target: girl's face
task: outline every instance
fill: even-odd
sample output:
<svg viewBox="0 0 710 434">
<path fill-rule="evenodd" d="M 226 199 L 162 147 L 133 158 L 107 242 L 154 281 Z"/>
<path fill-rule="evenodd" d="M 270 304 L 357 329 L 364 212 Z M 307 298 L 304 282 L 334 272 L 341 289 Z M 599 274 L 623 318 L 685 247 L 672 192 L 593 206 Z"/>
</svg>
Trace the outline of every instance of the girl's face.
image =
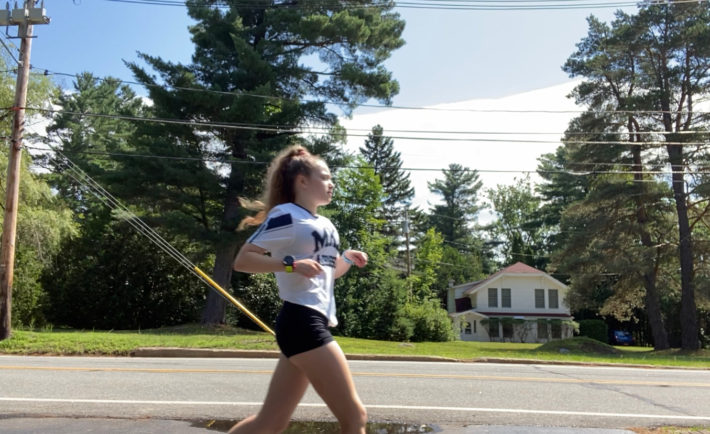
<svg viewBox="0 0 710 434">
<path fill-rule="evenodd" d="M 304 197 L 317 206 L 330 204 L 331 203 L 334 186 L 329 168 L 324 161 L 319 160 L 315 168 L 311 171 L 310 175 L 302 178 L 303 182 L 301 191 Z"/>
</svg>

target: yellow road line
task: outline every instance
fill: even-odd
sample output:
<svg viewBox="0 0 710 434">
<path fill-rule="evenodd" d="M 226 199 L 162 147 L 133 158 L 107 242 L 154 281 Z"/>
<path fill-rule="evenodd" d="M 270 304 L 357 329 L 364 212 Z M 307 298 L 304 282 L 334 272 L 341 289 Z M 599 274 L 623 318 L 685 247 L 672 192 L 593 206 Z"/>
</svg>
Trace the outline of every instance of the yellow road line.
<svg viewBox="0 0 710 434">
<path fill-rule="evenodd" d="M 133 372 L 156 373 L 241 373 L 264 374 L 272 374 L 274 370 L 250 370 L 228 369 L 185 369 L 163 368 L 121 368 L 99 367 L 58 367 L 48 366 L 44 367 L 34 366 L 0 366 L 0 370 L 27 370 L 50 371 L 66 371 L 89 372 Z"/>
<path fill-rule="evenodd" d="M 352 372 L 353 376 L 364 377 L 381 377 L 404 378 L 433 379 L 477 380 L 526 382 L 535 382 L 577 384 L 633 385 L 644 386 L 690 387 L 710 388 L 710 383 L 655 381 L 624 380 L 585 379 L 563 378 L 526 377 L 482 375 L 442 374 L 396 373 L 361 372 Z M 5 370 L 67 371 L 84 372 L 132 372 L 155 373 L 196 373 L 219 374 L 255 374 L 268 375 L 272 374 L 274 370 L 226 369 L 185 369 L 163 368 L 121 368 L 99 367 L 58 367 L 48 366 L 44 367 L 36 366 L 0 366 L 0 371 Z"/>
<path fill-rule="evenodd" d="M 710 383 L 674 382 L 668 382 L 629 380 L 613 380 L 591 379 L 555 378 L 533 377 L 493 376 L 458 375 L 454 374 L 399 374 L 377 373 L 353 373 L 353 375 L 380 377 L 387 377 L 391 376 L 396 377 L 423 378 L 448 379 L 477 380 L 508 381 L 533 382 L 565 383 L 580 384 L 608 384 L 631 385 L 658 386 L 703 387 L 710 387 Z"/>
</svg>

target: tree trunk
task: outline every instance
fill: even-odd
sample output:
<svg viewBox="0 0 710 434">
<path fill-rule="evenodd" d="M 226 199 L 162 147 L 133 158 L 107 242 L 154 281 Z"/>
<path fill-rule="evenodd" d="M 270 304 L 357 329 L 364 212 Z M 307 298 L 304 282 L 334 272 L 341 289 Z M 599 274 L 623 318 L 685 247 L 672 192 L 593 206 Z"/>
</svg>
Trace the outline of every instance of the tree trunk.
<svg viewBox="0 0 710 434">
<path fill-rule="evenodd" d="M 695 350 L 699 348 L 697 313 L 693 281 L 694 275 L 693 253 L 691 233 L 688 216 L 684 180 L 683 145 L 666 145 L 673 172 L 672 177 L 674 197 L 678 219 L 679 231 L 679 251 L 681 274 L 681 305 L 680 314 L 681 336 L 681 348 L 688 350 Z"/>
<path fill-rule="evenodd" d="M 670 348 L 668 337 L 662 315 L 660 304 L 660 299 L 657 288 L 655 276 L 654 272 L 646 272 L 643 276 L 644 284 L 646 292 L 645 302 L 646 312 L 653 337 L 655 350 L 662 350 Z"/>
<path fill-rule="evenodd" d="M 243 213 L 238 198 L 243 189 L 243 175 L 236 164 L 232 164 L 225 200 L 223 217 L 220 232 L 219 240 L 216 251 L 215 262 L 212 279 L 227 291 L 231 286 L 232 267 L 239 245 L 239 239 L 235 232 Z M 210 290 L 207 297 L 207 303 L 203 312 L 201 322 L 203 324 L 224 324 L 225 318 L 226 300 L 214 290 Z"/>
<path fill-rule="evenodd" d="M 656 284 L 656 267 L 652 264 L 647 264 L 644 268 L 643 278 L 644 286 L 646 291 L 645 302 L 646 312 L 651 329 L 655 350 L 661 350 L 670 348 L 667 334 L 664 323 L 660 306 L 660 299 Z M 648 217 L 643 200 L 643 196 L 637 196 L 636 202 L 637 206 L 636 220 L 639 225 L 641 242 L 643 246 L 649 249 L 654 249 L 654 244 L 649 233 L 646 229 L 648 222 Z M 635 145 L 633 151 L 634 167 L 634 179 L 639 182 L 640 188 L 645 190 L 644 184 L 643 167 L 641 157 L 641 148 Z M 633 126 L 630 121 L 629 125 L 630 131 Z"/>
<path fill-rule="evenodd" d="M 224 243 L 217 249 L 215 263 L 212 277 L 223 289 L 227 290 L 231 287 L 232 265 L 238 247 L 236 243 Z M 207 297 L 207 302 L 202 315 L 201 324 L 223 324 L 225 321 L 226 305 L 226 300 L 214 290 L 210 290 Z"/>
</svg>

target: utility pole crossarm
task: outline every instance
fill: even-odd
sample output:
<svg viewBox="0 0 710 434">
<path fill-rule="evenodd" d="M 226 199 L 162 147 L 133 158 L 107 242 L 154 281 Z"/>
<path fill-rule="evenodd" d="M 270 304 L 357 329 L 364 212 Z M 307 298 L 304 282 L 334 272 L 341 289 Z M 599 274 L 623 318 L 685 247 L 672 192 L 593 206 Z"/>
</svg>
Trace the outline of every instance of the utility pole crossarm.
<svg viewBox="0 0 710 434">
<path fill-rule="evenodd" d="M 33 25 L 42 24 L 49 24 L 50 18 L 46 16 L 46 11 L 44 7 L 44 0 L 42 0 L 41 6 L 39 8 L 31 6 L 32 1 L 26 1 L 23 8 L 18 8 L 17 5 L 11 10 L 8 3 L 5 10 L 0 10 L 0 26 L 19 26 L 25 24 Z"/>
</svg>

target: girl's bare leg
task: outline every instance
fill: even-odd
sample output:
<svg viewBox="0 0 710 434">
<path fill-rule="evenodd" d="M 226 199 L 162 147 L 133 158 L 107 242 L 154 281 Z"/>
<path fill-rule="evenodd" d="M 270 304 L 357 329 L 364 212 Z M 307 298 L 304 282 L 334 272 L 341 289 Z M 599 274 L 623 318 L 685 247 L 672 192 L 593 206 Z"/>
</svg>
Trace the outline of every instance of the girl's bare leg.
<svg viewBox="0 0 710 434">
<path fill-rule="evenodd" d="M 292 363 L 282 354 L 274 372 L 264 404 L 257 415 L 253 415 L 241 421 L 230 430 L 229 434 L 243 433 L 254 434 L 271 434 L 283 432 L 288 426 L 291 416 L 304 394 L 309 383 L 302 370 Z"/>
<path fill-rule="evenodd" d="M 322 398 L 339 421 L 342 434 L 366 434 L 367 413 L 356 391 L 349 367 L 346 359 L 338 344 L 334 341 L 326 345 L 310 351 L 293 356 L 289 360 L 296 366 L 301 369 L 316 391 Z"/>
</svg>

